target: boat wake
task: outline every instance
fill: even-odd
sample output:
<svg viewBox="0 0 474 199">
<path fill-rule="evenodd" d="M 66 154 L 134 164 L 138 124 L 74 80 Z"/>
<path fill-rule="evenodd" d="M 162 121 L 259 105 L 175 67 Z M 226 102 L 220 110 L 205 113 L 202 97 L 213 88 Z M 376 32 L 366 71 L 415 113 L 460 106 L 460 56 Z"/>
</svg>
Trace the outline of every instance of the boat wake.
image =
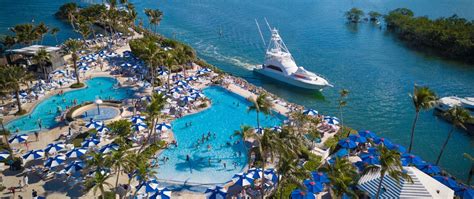
<svg viewBox="0 0 474 199">
<path fill-rule="evenodd" d="M 201 41 L 195 43 L 196 48 L 204 55 L 215 59 L 218 61 L 227 63 L 249 70 L 253 70 L 256 66 L 256 64 L 251 64 L 250 61 L 245 59 L 245 58 L 238 56 L 229 56 L 225 55 L 220 52 L 218 47 L 211 44 L 208 44 L 204 43 L 201 39 Z"/>
</svg>

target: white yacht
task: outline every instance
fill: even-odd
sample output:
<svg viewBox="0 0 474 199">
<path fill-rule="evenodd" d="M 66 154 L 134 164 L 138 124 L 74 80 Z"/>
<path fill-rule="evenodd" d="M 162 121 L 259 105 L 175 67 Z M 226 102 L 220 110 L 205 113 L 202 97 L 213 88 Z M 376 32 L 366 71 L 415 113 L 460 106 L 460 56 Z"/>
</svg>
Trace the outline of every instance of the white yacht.
<svg viewBox="0 0 474 199">
<path fill-rule="evenodd" d="M 262 66 L 255 67 L 254 71 L 277 80 L 302 88 L 314 90 L 321 90 L 325 87 L 332 87 L 332 85 L 328 83 L 328 81 L 321 76 L 307 70 L 300 66 L 297 66 L 291 54 L 287 48 L 279 34 L 277 29 L 273 28 L 271 31 L 271 39 L 269 43 L 266 51 L 265 60 Z"/>
<path fill-rule="evenodd" d="M 442 112 L 444 112 L 455 106 L 460 106 L 470 111 L 471 113 L 474 112 L 474 97 L 467 97 L 463 98 L 455 96 L 447 96 L 449 97 L 444 97 L 439 99 L 437 105 L 434 107 L 438 110 Z"/>
<path fill-rule="evenodd" d="M 444 97 L 439 99 L 438 102 L 435 107 L 436 113 L 441 116 L 445 119 L 449 121 L 451 121 L 451 119 L 445 116 L 443 113 L 447 111 L 451 108 L 455 106 L 460 106 L 466 109 L 470 112 L 471 116 L 474 116 L 474 97 L 465 97 L 463 98 L 455 96 L 447 96 L 449 97 Z M 465 126 L 468 133 L 473 134 L 474 134 L 474 119 L 465 122 L 464 125 Z"/>
</svg>

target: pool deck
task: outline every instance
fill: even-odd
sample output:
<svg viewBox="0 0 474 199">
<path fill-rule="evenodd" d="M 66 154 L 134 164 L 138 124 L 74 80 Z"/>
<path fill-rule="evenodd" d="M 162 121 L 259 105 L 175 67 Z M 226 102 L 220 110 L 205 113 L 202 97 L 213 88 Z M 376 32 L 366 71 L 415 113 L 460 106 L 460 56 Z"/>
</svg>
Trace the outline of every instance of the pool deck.
<svg viewBox="0 0 474 199">
<path fill-rule="evenodd" d="M 55 142 L 61 134 L 66 134 L 69 128 L 67 127 L 58 127 L 42 131 L 39 135 L 39 141 L 36 140 L 34 135 L 29 136 L 28 143 L 28 150 L 45 148 L 47 144 Z M 37 182 L 32 183 L 17 194 L 24 196 L 30 194 L 34 188 L 39 194 L 48 198 L 63 198 L 67 192 L 74 191 L 74 189 L 68 190 L 70 191 L 61 190 L 56 191 L 46 190 L 44 186 L 46 182 L 39 179 Z M 124 86 L 135 86 L 127 83 L 127 77 L 110 75 L 110 70 L 100 71 L 97 66 L 95 69 L 85 73 L 85 77 L 81 78 L 82 81 L 96 77 L 110 77 L 115 78 Z M 74 89 L 69 88 L 69 85 L 63 85 L 63 87 L 47 93 L 41 98 L 30 103 L 23 104 L 21 107 L 29 113 L 43 100 L 60 92 L 66 92 Z M 218 85 L 246 99 L 251 98 L 255 99 L 258 95 L 234 83 L 225 85 Z M 198 199 L 205 198 L 204 194 L 199 192 L 179 191 L 172 194 L 173 198 L 185 198 Z M 277 98 L 275 99 L 283 103 L 275 103 L 273 109 L 280 114 L 287 115 L 290 113 L 290 109 L 281 104 L 289 104 L 281 99 Z M 19 178 L 14 174 L 3 176 L 4 186 L 8 187 L 17 186 Z M 17 154 L 23 154 L 26 150 L 26 146 L 23 144 L 12 144 L 13 148 L 19 151 Z M 208 79 L 202 82 L 195 85 L 196 88 L 203 89 L 213 84 Z M 126 110 L 122 115 L 114 120 L 128 118 L 134 114 Z M 22 116 L 9 115 L 4 117 L 5 123 Z M 78 131 L 81 121 L 77 122 L 73 122 L 71 125 L 73 131 Z M 114 52 L 121 53 L 130 49 L 128 45 L 124 45 Z M 91 191 L 78 197 L 82 198 L 94 198 L 94 195 Z M 126 175 L 122 174 L 119 179 L 119 183 L 127 183 Z M 115 184 L 116 177 L 114 173 L 107 181 L 112 184 Z M 206 108 L 203 108 L 184 114 L 187 115 L 198 113 L 206 109 Z M 168 131 L 170 136 L 166 139 L 169 142 L 175 139 L 172 131 Z M 2 193 L 1 197 L 10 197 L 11 194 Z M 104 68 L 110 68 L 108 62 L 104 62 Z M 54 186 L 64 187 L 64 184 L 59 183 Z M 197 71 L 191 70 L 187 73 L 192 74 Z M 101 146 L 110 142 L 110 140 L 107 142 L 101 142 Z M 30 175 L 30 182 L 36 177 Z M 132 182 L 132 186 L 136 185 L 138 182 Z M 207 108 L 208 108 L 213 105 L 211 103 Z M 212 75 L 218 75 L 213 73 Z"/>
</svg>

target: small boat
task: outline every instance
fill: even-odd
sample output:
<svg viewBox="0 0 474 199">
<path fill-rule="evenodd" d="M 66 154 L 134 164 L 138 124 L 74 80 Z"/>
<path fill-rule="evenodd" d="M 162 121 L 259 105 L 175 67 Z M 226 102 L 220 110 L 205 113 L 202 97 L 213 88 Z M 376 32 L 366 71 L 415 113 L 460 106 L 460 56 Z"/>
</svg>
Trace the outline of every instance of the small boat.
<svg viewBox="0 0 474 199">
<path fill-rule="evenodd" d="M 332 87 L 332 85 L 325 79 L 321 76 L 307 70 L 302 67 L 297 65 L 294 59 L 279 34 L 277 29 L 273 28 L 271 31 L 271 39 L 266 50 L 265 61 L 261 66 L 257 66 L 254 70 L 256 72 L 263 75 L 294 86 L 306 89 L 315 90 L 321 90 L 325 87 Z"/>
<path fill-rule="evenodd" d="M 447 121 L 451 121 L 451 119 L 445 116 L 443 113 L 447 112 L 450 108 L 457 106 L 463 107 L 464 108 L 470 112 L 471 116 L 473 116 L 474 114 L 474 97 L 465 97 L 463 98 L 455 96 L 447 96 L 449 97 L 444 97 L 439 99 L 437 102 L 438 102 L 435 107 L 435 114 L 442 116 L 442 118 L 446 119 Z M 474 134 L 474 119 L 472 119 L 464 123 L 464 124 L 469 134 Z"/>
</svg>

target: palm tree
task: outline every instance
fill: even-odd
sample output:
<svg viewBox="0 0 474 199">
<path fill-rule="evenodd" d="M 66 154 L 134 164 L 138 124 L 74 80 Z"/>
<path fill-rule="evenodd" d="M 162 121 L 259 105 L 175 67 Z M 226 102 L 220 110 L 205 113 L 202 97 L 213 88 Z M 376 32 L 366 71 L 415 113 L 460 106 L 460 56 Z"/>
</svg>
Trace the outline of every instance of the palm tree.
<svg viewBox="0 0 474 199">
<path fill-rule="evenodd" d="M 10 135 L 11 134 L 9 130 L 6 129 L 3 122 L 3 118 L 0 118 L 0 124 L 2 128 L 0 135 L 2 135 L 4 139 L 5 144 L 9 147 L 7 148 L 11 148 L 9 146 L 8 138 Z"/>
<path fill-rule="evenodd" d="M 471 183 L 471 180 L 474 173 L 474 157 L 473 157 L 470 155 L 466 153 L 464 153 L 463 156 L 471 161 L 471 168 L 470 168 L 468 177 L 466 182 L 468 186 L 469 185 L 470 187 Z"/>
<path fill-rule="evenodd" d="M 44 22 L 40 22 L 40 24 L 35 27 L 35 31 L 37 34 L 41 39 L 41 44 L 43 43 L 44 35 L 48 33 L 49 29 Z"/>
<path fill-rule="evenodd" d="M 155 132 L 155 127 L 158 121 L 158 119 L 161 115 L 162 113 L 161 112 L 164 107 L 166 103 L 166 99 L 163 94 L 159 94 L 155 93 L 152 95 L 152 99 L 151 101 L 146 108 L 146 114 L 148 117 L 149 122 L 151 125 L 149 134 L 146 143 L 148 142 L 151 136 L 154 136 Z M 140 149 L 139 152 L 143 148 L 145 144 L 143 144 Z"/>
<path fill-rule="evenodd" d="M 58 27 L 55 27 L 50 30 L 50 34 L 55 37 L 55 40 L 57 44 L 58 42 L 57 35 L 60 30 Z"/>
<path fill-rule="evenodd" d="M 77 26 L 76 32 L 78 32 L 83 38 L 83 42 L 85 43 L 87 39 L 91 34 L 92 32 L 91 28 L 92 22 L 90 21 L 85 17 L 78 17 L 77 24 L 78 28 Z"/>
<path fill-rule="evenodd" d="M 414 87 L 414 92 L 411 96 L 415 110 L 416 114 L 413 123 L 411 131 L 410 143 L 408 151 L 408 153 L 410 153 L 412 149 L 414 138 L 414 134 L 416 123 L 418 119 L 420 110 L 428 110 L 432 108 L 435 105 L 436 101 L 436 94 L 431 90 L 427 87 L 420 87 L 416 85 Z"/>
<path fill-rule="evenodd" d="M 277 191 L 280 195 L 278 198 L 283 199 L 283 188 L 290 184 L 294 184 L 298 185 L 299 188 L 303 188 L 304 190 L 305 186 L 302 184 L 302 180 L 309 178 L 309 173 L 303 168 L 305 167 L 299 167 L 298 164 L 299 160 L 296 158 L 283 157 L 278 161 L 278 165 L 276 166 L 279 176 Z"/>
<path fill-rule="evenodd" d="M 28 23 L 26 24 L 19 24 L 9 29 L 14 33 L 15 33 L 15 36 L 17 43 L 28 45 L 31 45 L 34 40 L 35 42 L 38 38 L 38 35 L 33 24 Z"/>
<path fill-rule="evenodd" d="M 79 52 L 82 47 L 82 42 L 72 39 L 68 39 L 64 44 L 64 50 L 65 50 L 67 54 L 71 54 L 71 56 L 73 64 L 74 72 L 76 76 L 77 85 L 79 86 L 81 85 L 78 68 L 77 63 L 77 62 L 79 58 Z"/>
<path fill-rule="evenodd" d="M 363 173 L 365 174 L 370 173 L 380 173 L 380 180 L 377 189 L 376 197 L 374 198 L 379 198 L 380 192 L 385 175 L 387 174 L 394 179 L 398 181 L 402 178 L 409 181 L 409 182 L 413 183 L 411 177 L 403 171 L 403 167 L 401 161 L 400 162 L 401 157 L 400 153 L 394 150 L 389 150 L 383 145 L 379 145 L 378 150 L 380 153 L 380 165 L 370 165 L 366 167 Z"/>
<path fill-rule="evenodd" d="M 451 137 L 453 132 L 456 127 L 460 127 L 464 129 L 466 129 L 465 125 L 463 124 L 471 119 L 471 116 L 469 112 L 469 111 L 459 106 L 454 106 L 444 113 L 445 116 L 451 120 L 452 126 L 445 141 L 437 158 L 436 163 L 438 165 L 444 151 Z"/>
<path fill-rule="evenodd" d="M 111 184 L 107 182 L 107 181 L 110 176 L 111 175 L 106 174 L 102 174 L 102 172 L 98 171 L 96 171 L 94 177 L 89 179 L 86 183 L 91 184 L 93 187 L 93 192 L 95 196 L 98 189 L 99 190 L 100 190 L 101 195 L 99 198 L 105 199 L 105 188 L 111 186 Z"/>
<path fill-rule="evenodd" d="M 26 85 L 29 81 L 34 79 L 33 75 L 24 69 L 25 68 L 14 66 L 0 66 L 0 90 L 4 91 L 5 92 L 14 92 L 17 100 L 18 112 L 16 113 L 20 115 L 24 113 L 24 111 L 21 106 L 21 102 L 19 92 L 20 94 L 21 87 L 22 85 Z"/>
<path fill-rule="evenodd" d="M 347 100 L 346 102 L 345 99 L 348 95 L 349 94 L 349 90 L 345 89 L 343 89 L 339 91 L 340 96 L 339 101 L 339 108 L 341 124 L 341 128 L 342 132 L 344 131 L 343 118 L 343 106 L 344 108 L 347 104 Z"/>
<path fill-rule="evenodd" d="M 151 9 L 145 9 L 144 11 L 146 16 L 148 17 L 149 22 L 150 26 L 150 30 L 151 30 L 156 33 L 156 29 L 157 27 L 160 23 L 163 17 L 163 12 L 158 9 L 153 10 Z"/>
<path fill-rule="evenodd" d="M 127 163 L 124 161 L 122 161 L 122 158 L 124 158 L 128 155 L 128 151 L 126 150 L 125 146 L 120 146 L 119 150 L 112 152 L 112 153 L 110 157 L 113 162 L 112 167 L 115 171 L 116 173 L 116 177 L 115 186 L 116 190 L 118 190 L 117 188 L 118 186 L 119 178 L 123 168 L 125 167 Z M 119 193 L 116 191 L 117 195 Z"/>
<path fill-rule="evenodd" d="M 34 59 L 38 65 L 41 69 L 43 73 L 43 78 L 46 80 L 48 80 L 48 72 L 46 68 L 46 65 L 49 60 L 50 62 L 51 56 L 45 49 L 46 48 L 40 48 L 33 57 L 33 61 Z"/>
<path fill-rule="evenodd" d="M 260 112 L 264 114 L 264 115 L 268 115 L 271 114 L 271 111 L 273 107 L 273 103 L 270 101 L 265 93 L 264 93 L 260 95 L 255 99 L 253 98 L 249 98 L 249 100 L 251 103 L 252 104 L 248 107 L 248 111 L 252 111 L 252 110 L 256 111 L 257 127 L 260 128 L 260 120 L 259 116 Z"/>
<path fill-rule="evenodd" d="M 357 184 L 358 175 L 354 167 L 350 161 L 346 158 L 336 158 L 334 163 L 323 168 L 321 170 L 326 172 L 330 181 L 331 186 L 330 187 L 330 193 L 332 198 L 341 198 L 345 194 L 353 198 L 358 198 L 354 191 L 351 187 Z"/>
<path fill-rule="evenodd" d="M 7 35 L 3 37 L 2 37 L 0 41 L 0 42 L 5 49 L 6 50 L 11 49 L 17 42 L 17 41 L 16 37 L 8 35 Z"/>
</svg>

